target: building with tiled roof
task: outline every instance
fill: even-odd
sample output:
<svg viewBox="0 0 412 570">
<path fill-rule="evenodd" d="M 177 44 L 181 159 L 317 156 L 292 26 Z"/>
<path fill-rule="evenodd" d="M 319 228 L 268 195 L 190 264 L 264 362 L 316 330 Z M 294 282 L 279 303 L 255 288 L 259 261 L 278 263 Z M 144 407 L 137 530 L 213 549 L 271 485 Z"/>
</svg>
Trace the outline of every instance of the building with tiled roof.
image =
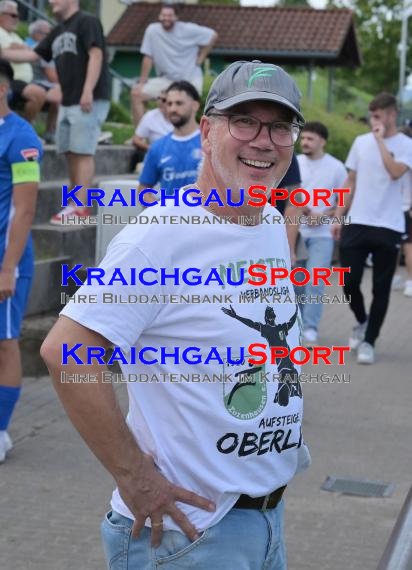
<svg viewBox="0 0 412 570">
<path fill-rule="evenodd" d="M 318 10 L 306 7 L 286 8 L 264 8 L 223 5 L 180 5 L 179 10 L 179 18 L 184 21 L 190 21 L 213 28 L 219 33 L 219 40 L 213 51 L 214 55 L 222 56 L 228 61 L 241 58 L 264 57 L 266 61 L 281 63 L 306 64 L 311 60 L 318 65 L 350 66 L 354 67 L 360 65 L 360 55 L 355 32 L 352 11 L 345 9 Z M 139 48 L 146 28 L 150 23 L 157 21 L 160 4 L 143 2 L 130 5 L 107 36 L 108 45 L 121 51 Z"/>
<path fill-rule="evenodd" d="M 330 92 L 332 86 L 333 68 L 338 67 L 356 67 L 360 65 L 361 58 L 355 30 L 352 11 L 345 9 L 319 10 L 307 7 L 277 8 L 264 8 L 223 5 L 206 5 L 184 4 L 179 6 L 179 20 L 190 21 L 213 28 L 219 33 L 219 39 L 209 57 L 212 70 L 218 72 L 229 62 L 240 59 L 256 59 L 277 64 L 307 66 L 310 71 L 316 66 L 327 66 L 330 70 Z M 137 77 L 140 72 L 140 58 L 139 50 L 145 30 L 150 23 L 157 21 L 159 12 L 159 3 L 137 2 L 128 6 L 107 36 L 107 42 L 113 56 L 112 67 L 124 77 Z M 311 89 L 311 80 L 308 84 L 309 98 Z"/>
</svg>

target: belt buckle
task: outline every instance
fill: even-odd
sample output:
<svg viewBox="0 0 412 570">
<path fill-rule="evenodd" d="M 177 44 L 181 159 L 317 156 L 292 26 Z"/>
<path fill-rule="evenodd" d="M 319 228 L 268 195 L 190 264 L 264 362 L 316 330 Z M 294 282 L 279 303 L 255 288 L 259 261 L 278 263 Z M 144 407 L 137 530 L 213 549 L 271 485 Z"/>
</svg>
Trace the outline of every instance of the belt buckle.
<svg viewBox="0 0 412 570">
<path fill-rule="evenodd" d="M 267 506 L 270 499 L 270 494 L 268 495 L 266 495 L 263 501 L 263 502 L 262 506 L 261 511 L 264 512 L 267 510 Z"/>
</svg>

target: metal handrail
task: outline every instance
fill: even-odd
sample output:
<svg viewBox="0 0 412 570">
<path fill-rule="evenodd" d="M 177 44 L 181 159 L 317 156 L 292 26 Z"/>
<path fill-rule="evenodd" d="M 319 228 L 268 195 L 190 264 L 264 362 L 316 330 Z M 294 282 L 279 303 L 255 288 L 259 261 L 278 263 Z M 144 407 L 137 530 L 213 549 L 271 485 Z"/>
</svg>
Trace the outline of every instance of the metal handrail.
<svg viewBox="0 0 412 570">
<path fill-rule="evenodd" d="M 130 88 L 130 83 L 122 76 L 116 71 L 112 68 L 109 67 L 109 72 L 113 78 L 117 79 L 123 86 L 128 88 L 129 90 Z"/>
<path fill-rule="evenodd" d="M 412 485 L 399 514 L 384 552 L 378 566 L 377 570 L 411 570 L 412 566 Z"/>
</svg>

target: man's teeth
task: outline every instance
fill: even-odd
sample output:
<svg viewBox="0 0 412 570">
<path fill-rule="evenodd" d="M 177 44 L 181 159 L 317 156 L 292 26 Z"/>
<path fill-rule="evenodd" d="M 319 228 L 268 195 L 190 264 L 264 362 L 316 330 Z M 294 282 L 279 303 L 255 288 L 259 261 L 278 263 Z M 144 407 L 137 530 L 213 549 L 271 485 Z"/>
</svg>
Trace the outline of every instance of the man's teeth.
<svg viewBox="0 0 412 570">
<path fill-rule="evenodd" d="M 260 161 L 256 160 L 240 159 L 243 163 L 249 166 L 251 166 L 259 168 L 268 168 L 272 166 L 272 164 L 273 163 L 269 162 Z"/>
</svg>

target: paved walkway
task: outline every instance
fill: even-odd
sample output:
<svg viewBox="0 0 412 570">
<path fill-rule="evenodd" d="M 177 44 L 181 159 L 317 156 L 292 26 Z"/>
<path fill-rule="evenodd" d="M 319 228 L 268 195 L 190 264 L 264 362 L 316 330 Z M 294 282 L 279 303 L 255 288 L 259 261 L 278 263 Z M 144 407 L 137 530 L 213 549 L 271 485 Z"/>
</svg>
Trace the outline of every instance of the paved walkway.
<svg viewBox="0 0 412 570">
<path fill-rule="evenodd" d="M 410 404 L 412 397 L 412 301 L 396 291 L 392 297 L 390 309 L 378 346 L 378 363 L 373 366 L 358 366 L 350 355 L 344 367 L 313 367 L 312 373 L 330 372 L 350 374 L 350 384 L 308 384 L 304 385 L 305 403 L 305 437 L 311 448 L 313 463 L 311 469 L 296 478 L 287 491 L 286 529 L 289 557 L 289 570 L 374 570 L 411 483 L 412 461 L 410 438 L 412 423 Z M 24 391 L 11 428 L 15 447 L 8 461 L 0 467 L 0 566 L 2 570 L 105 570 L 99 538 L 99 522 L 107 507 L 113 484 L 111 478 L 94 458 L 67 420 L 48 378 L 26 378 Z M 327 475 L 358 477 L 363 479 L 394 482 L 394 496 L 386 499 L 370 499 L 341 496 L 319 490 Z M 320 338 L 329 346 L 345 344 L 352 322 L 348 306 L 326 305 Z M 119 387 L 119 396 L 124 402 L 125 390 Z M 366 271 L 366 280 L 370 282 L 370 270 Z M 339 287 L 332 290 L 340 294 Z"/>
</svg>

